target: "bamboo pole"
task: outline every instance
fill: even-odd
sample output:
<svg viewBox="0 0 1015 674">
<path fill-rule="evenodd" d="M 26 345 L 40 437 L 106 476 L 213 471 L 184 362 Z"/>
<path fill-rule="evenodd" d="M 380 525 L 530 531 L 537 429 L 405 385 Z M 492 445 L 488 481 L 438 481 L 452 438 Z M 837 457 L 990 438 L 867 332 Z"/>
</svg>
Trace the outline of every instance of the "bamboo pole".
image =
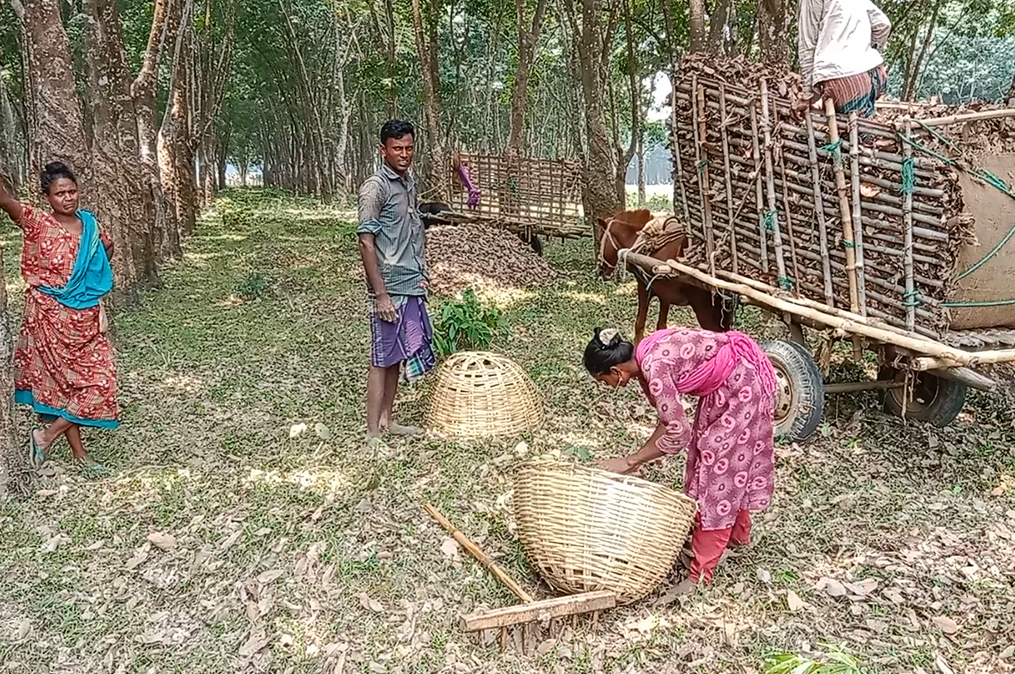
<svg viewBox="0 0 1015 674">
<path fill-rule="evenodd" d="M 813 121 L 811 115 L 808 111 L 805 115 L 808 143 L 808 154 L 812 173 L 813 191 L 813 196 L 816 206 L 814 210 L 818 221 L 820 251 L 823 259 L 823 273 L 824 291 L 827 307 L 835 307 L 827 230 L 823 205 L 823 199 L 816 147 L 813 131 Z M 822 207 L 817 207 L 817 204 L 822 204 Z"/>
<path fill-rule="evenodd" d="M 1009 117 L 1015 117 L 1015 109 L 1010 108 L 1006 109 L 978 112 L 962 114 L 944 117 L 921 120 L 922 125 L 933 127 L 952 125 L 972 121 L 979 121 Z"/>
<path fill-rule="evenodd" d="M 780 281 L 787 278 L 775 193 L 772 148 L 771 121 L 768 102 L 768 96 L 767 81 L 763 78 L 760 83 L 761 89 L 761 96 L 762 116 L 761 125 L 763 134 L 765 174 L 767 187 L 767 203 L 769 211 L 766 215 L 766 219 L 771 218 L 773 245 L 775 249 L 777 271 Z"/>
<path fill-rule="evenodd" d="M 696 84 L 697 77 L 693 75 L 692 80 L 696 94 L 697 102 L 692 104 L 692 114 L 695 124 L 695 142 L 696 168 L 704 218 L 703 227 L 707 257 L 710 261 L 714 261 L 713 255 L 715 247 L 711 216 L 711 204 L 709 198 L 709 183 L 708 160 L 707 152 L 704 146 L 707 129 L 704 117 L 704 89 Z"/>
<path fill-rule="evenodd" d="M 852 193 L 853 201 L 853 222 L 858 224 L 854 230 L 855 256 L 859 309 L 860 315 L 866 315 L 866 297 L 863 242 L 862 211 L 859 174 L 859 148 L 857 124 L 857 115 L 854 111 L 849 117 L 851 172 Z"/>
<path fill-rule="evenodd" d="M 782 193 L 783 205 L 785 213 L 791 260 L 795 282 L 799 282 L 801 276 L 798 261 L 796 242 L 796 236 L 794 232 L 793 217 L 790 203 L 786 186 L 784 153 L 781 150 L 778 152 L 780 169 L 783 175 Z M 779 129 L 779 119 L 775 110 L 773 110 L 773 122 L 774 128 Z M 772 152 L 776 152 L 774 145 Z"/>
<path fill-rule="evenodd" d="M 846 193 L 847 189 L 842 165 L 841 150 L 837 146 L 833 151 L 833 163 L 843 231 L 843 244 L 845 248 L 847 262 L 846 266 L 849 286 L 850 311 L 854 313 L 859 313 L 859 298 L 857 284 L 855 255 L 851 214 Z M 826 99 L 824 104 L 829 126 L 831 139 L 833 145 L 838 143 L 839 137 L 834 105 L 832 99 Z"/>
<path fill-rule="evenodd" d="M 731 182 L 731 175 L 728 137 L 726 125 L 727 115 L 724 85 L 720 84 L 719 94 L 720 100 L 720 130 L 722 142 L 724 165 L 724 173 L 727 204 L 727 208 L 730 218 L 729 228 L 731 240 L 730 244 L 732 268 L 735 272 L 739 272 L 739 266 L 736 233 L 733 223 L 734 217 L 734 200 Z"/>
<path fill-rule="evenodd" d="M 677 136 L 677 100 L 675 87 L 671 86 L 671 134 L 672 154 L 674 158 L 674 166 L 676 173 L 676 181 L 679 185 L 679 187 L 684 218 L 684 222 L 690 225 L 690 218 L 687 197 L 684 182 L 684 173 L 682 164 L 681 149 L 681 144 Z M 675 76 L 671 73 L 670 78 L 671 84 L 675 82 Z"/>
<path fill-rule="evenodd" d="M 904 190 L 903 202 L 904 220 L 904 260 L 906 300 L 906 326 L 911 330 L 915 328 L 916 308 L 914 277 L 913 228 L 913 194 L 912 190 Z M 903 122 L 905 137 L 909 138 L 911 134 L 911 119 L 907 116 Z M 908 159 L 912 154 L 912 149 L 909 143 L 903 142 L 903 153 Z M 903 178 L 902 182 L 905 187 L 905 179 Z"/>
<path fill-rule="evenodd" d="M 635 264 L 654 275 L 675 276 L 682 274 L 690 277 L 708 286 L 742 295 L 755 301 L 778 313 L 789 313 L 803 317 L 848 335 L 859 335 L 875 341 L 896 346 L 940 360 L 935 367 L 950 367 L 1015 361 L 1015 349 L 1000 351 L 966 352 L 917 335 L 904 335 L 871 325 L 864 321 L 847 319 L 829 314 L 826 308 L 816 309 L 800 305 L 753 288 L 745 284 L 728 282 L 674 260 L 660 261 L 644 255 L 629 253 L 625 250 L 622 255 L 625 262 Z M 913 361 L 927 361 L 924 357 Z"/>
<path fill-rule="evenodd" d="M 755 182 L 756 202 L 758 212 L 762 268 L 765 273 L 769 273 L 769 261 L 767 245 L 767 235 L 765 229 L 765 224 L 763 192 L 761 177 L 762 172 L 760 151 L 758 138 L 759 133 L 756 107 L 752 104 L 750 108 L 752 149 L 752 157 L 754 164 L 754 169 L 757 173 L 758 178 Z"/>
</svg>

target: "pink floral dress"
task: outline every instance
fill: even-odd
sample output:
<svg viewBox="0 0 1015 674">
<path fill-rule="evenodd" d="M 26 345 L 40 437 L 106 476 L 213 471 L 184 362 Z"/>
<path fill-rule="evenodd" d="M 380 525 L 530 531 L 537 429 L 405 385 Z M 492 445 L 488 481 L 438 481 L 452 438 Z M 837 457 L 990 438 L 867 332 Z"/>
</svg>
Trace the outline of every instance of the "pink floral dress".
<svg viewBox="0 0 1015 674">
<path fill-rule="evenodd" d="M 647 338 L 652 341 L 638 352 L 639 365 L 647 383 L 650 398 L 666 431 L 657 444 L 664 453 L 675 453 L 687 448 L 685 492 L 698 501 L 702 528 L 708 530 L 732 528 L 740 510 L 759 511 L 769 506 L 774 488 L 774 457 L 773 424 L 775 399 L 772 387 L 750 362 L 741 358 L 717 390 L 699 399 L 693 424 L 688 424 L 681 401 L 681 380 L 715 357 L 726 344 L 730 334 L 691 329 L 662 331 Z M 771 367 L 765 358 L 762 366 Z M 766 376 L 771 381 L 771 370 Z"/>
</svg>

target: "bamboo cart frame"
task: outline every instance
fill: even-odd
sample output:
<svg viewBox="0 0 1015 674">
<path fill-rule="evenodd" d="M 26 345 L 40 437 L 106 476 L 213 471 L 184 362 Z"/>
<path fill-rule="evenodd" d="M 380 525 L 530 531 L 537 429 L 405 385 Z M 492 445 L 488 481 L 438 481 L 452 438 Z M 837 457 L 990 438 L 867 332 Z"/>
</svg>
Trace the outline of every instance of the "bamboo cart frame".
<svg viewBox="0 0 1015 674">
<path fill-rule="evenodd" d="M 440 219 L 455 223 L 473 223 L 502 228 L 520 234 L 527 240 L 536 235 L 566 239 L 592 237 L 591 229 L 584 224 L 582 208 L 583 172 L 580 163 L 564 160 L 553 160 L 508 154 L 475 154 L 462 152 L 459 156 L 462 164 L 467 167 L 471 180 L 481 195 L 479 203 L 475 208 L 468 206 L 469 193 L 450 164 L 451 178 L 450 212 L 440 213 Z"/>
<path fill-rule="evenodd" d="M 625 261 L 654 277 L 676 277 L 712 291 L 730 293 L 779 317 L 789 326 L 793 345 L 770 352 L 785 395 L 793 400 L 779 409 L 790 417 L 809 404 L 806 423 L 790 420 L 783 427 L 799 437 L 815 431 L 825 393 L 880 389 L 898 413 L 946 425 L 958 414 L 967 387 L 993 391 L 998 382 L 973 368 L 1015 361 L 1015 329 L 952 331 L 949 326 L 954 287 L 959 243 L 972 234 L 973 218 L 959 213 L 962 195 L 952 173 L 965 170 L 989 183 L 997 177 L 976 169 L 966 157 L 951 158 L 926 147 L 943 138 L 941 128 L 1015 116 L 1014 109 L 919 119 L 920 107 L 902 103 L 892 124 L 836 114 L 831 101 L 797 119 L 790 115 L 789 101 L 770 95 L 765 77 L 752 89 L 739 88 L 690 70 L 672 78 L 672 139 L 675 210 L 685 221 L 691 246 L 682 260 L 661 260 L 624 250 Z M 804 327 L 821 331 L 826 338 L 852 340 L 854 359 L 861 360 L 864 349 L 877 352 L 882 370 L 877 381 L 825 385 L 804 340 Z M 995 186 L 1015 197 L 1003 180 Z"/>
</svg>

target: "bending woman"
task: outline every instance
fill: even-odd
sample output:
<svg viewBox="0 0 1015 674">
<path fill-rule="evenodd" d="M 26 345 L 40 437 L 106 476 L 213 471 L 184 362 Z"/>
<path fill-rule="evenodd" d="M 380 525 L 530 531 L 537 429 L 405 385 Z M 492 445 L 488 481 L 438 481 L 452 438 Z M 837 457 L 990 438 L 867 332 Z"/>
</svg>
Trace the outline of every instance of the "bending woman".
<svg viewBox="0 0 1015 674">
<path fill-rule="evenodd" d="M 687 448 L 686 473 L 684 491 L 698 502 L 698 513 L 692 539 L 691 582 L 708 584 L 727 545 L 747 545 L 750 537 L 750 511 L 761 511 L 769 505 L 774 488 L 773 425 L 776 386 L 774 368 L 755 341 L 737 331 L 721 333 L 690 329 L 656 331 L 639 343 L 637 349 L 614 330 L 597 329 L 584 354 L 584 366 L 594 378 L 612 387 L 624 386 L 636 378 L 658 413 L 659 422 L 649 441 L 635 454 L 605 462 L 602 467 L 613 472 L 628 473 L 649 462 Z M 693 425 L 688 425 L 680 398 L 682 394 L 699 397 Z"/>
<path fill-rule="evenodd" d="M 119 412 L 116 396 L 116 373 L 112 346 L 106 333 L 107 317 L 99 300 L 114 287 L 111 267 L 112 241 L 88 211 L 78 209 L 79 195 L 76 177 L 66 165 L 56 162 L 47 165 L 41 176 L 41 190 L 51 208 L 51 213 L 19 202 L 12 197 L 4 180 L 0 178 L 0 206 L 23 232 L 21 270 L 26 286 L 24 317 L 14 355 L 15 401 L 32 407 L 48 425 L 31 431 L 30 445 L 34 464 L 44 461 L 52 445 L 61 435 L 66 437 L 75 459 L 95 468 L 82 445 L 80 427 L 117 428 Z"/>
</svg>

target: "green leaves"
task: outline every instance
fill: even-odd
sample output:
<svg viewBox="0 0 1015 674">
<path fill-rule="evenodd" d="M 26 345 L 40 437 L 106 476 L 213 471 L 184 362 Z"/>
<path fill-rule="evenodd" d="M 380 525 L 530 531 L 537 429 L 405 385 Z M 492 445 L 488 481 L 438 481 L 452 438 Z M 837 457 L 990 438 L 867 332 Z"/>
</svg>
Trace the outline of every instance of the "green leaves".
<svg viewBox="0 0 1015 674">
<path fill-rule="evenodd" d="M 439 356 L 444 357 L 461 350 L 481 350 L 487 348 L 497 332 L 501 330 L 503 325 L 500 311 L 494 307 L 483 307 L 472 288 L 464 290 L 462 301 L 445 303 L 441 306 L 434 324 L 434 343 Z"/>
</svg>

